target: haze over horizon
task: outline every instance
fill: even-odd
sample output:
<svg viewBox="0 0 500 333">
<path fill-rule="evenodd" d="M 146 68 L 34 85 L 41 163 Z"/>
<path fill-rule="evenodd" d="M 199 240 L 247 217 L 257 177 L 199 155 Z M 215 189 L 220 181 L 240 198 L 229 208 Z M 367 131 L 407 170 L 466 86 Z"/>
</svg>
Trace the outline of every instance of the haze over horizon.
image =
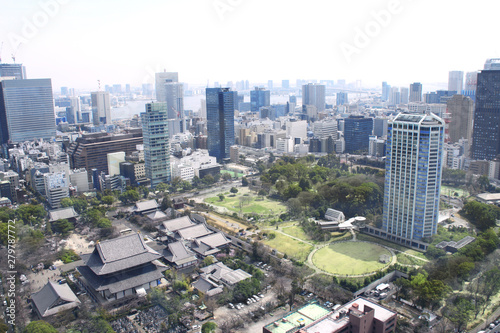
<svg viewBox="0 0 500 333">
<path fill-rule="evenodd" d="M 491 38 L 491 32 L 498 31 L 500 24 L 496 17 L 500 4 L 482 0 L 472 3 L 463 1 L 395 0 L 336 2 L 321 0 L 303 1 L 223 0 L 162 1 L 148 0 L 142 2 L 122 1 L 29 0 L 15 3 L 0 0 L 0 38 L 2 62 L 12 62 L 11 55 L 26 66 L 28 78 L 51 78 L 54 90 L 62 86 L 94 90 L 98 79 L 102 85 L 154 83 L 154 72 L 165 70 L 179 72 L 180 82 L 203 85 L 217 81 L 224 85 L 228 81 L 248 80 L 253 83 L 264 83 L 272 79 L 278 87 L 283 79 L 289 79 L 292 86 L 297 79 L 362 81 L 364 87 L 379 87 L 383 80 L 394 86 L 404 86 L 417 81 L 425 85 L 446 83 L 451 70 L 470 71 L 481 70 L 486 59 L 500 57 L 499 42 Z"/>
</svg>

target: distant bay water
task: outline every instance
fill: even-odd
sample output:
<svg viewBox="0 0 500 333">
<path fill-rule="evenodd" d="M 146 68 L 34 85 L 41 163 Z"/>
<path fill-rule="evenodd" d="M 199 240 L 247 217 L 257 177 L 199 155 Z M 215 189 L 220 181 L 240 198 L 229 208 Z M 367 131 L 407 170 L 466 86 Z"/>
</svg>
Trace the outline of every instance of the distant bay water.
<svg viewBox="0 0 500 333">
<path fill-rule="evenodd" d="M 145 110 L 145 104 L 152 101 L 148 100 L 136 100 L 134 101 L 127 101 L 127 104 L 123 106 L 113 108 L 111 111 L 112 119 L 126 119 L 130 118 L 135 115 L 138 115 Z M 184 98 L 184 110 L 190 110 L 197 112 L 201 107 L 201 100 L 205 98 L 205 94 L 200 94 L 202 95 L 186 96 Z M 289 101 L 289 95 L 271 95 L 271 104 L 284 104 Z M 325 101 L 329 104 L 335 104 L 335 97 L 327 96 Z M 301 97 L 297 96 L 297 105 L 301 105 L 302 102 Z M 250 102 L 250 96 L 245 96 L 245 102 Z M 356 97 L 356 94 L 349 94 L 349 98 L 351 99 Z"/>
</svg>

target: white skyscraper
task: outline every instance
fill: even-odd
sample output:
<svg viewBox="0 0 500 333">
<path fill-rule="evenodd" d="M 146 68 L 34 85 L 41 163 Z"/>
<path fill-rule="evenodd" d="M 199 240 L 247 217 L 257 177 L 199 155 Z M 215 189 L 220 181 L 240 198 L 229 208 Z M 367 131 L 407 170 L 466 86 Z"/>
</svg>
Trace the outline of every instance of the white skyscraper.
<svg viewBox="0 0 500 333">
<path fill-rule="evenodd" d="M 159 102 L 166 102 L 166 90 L 164 89 L 165 83 L 179 82 L 178 81 L 178 73 L 176 72 L 160 72 L 155 74 L 155 82 L 156 96 L 156 100 Z"/>
<path fill-rule="evenodd" d="M 91 92 L 92 113 L 93 117 L 93 124 L 97 126 L 97 125 L 102 124 L 111 124 L 111 108 L 110 103 L 109 92 L 99 91 L 95 92 Z"/>
<path fill-rule="evenodd" d="M 411 114 L 401 113 L 389 124 L 386 150 L 386 168 L 383 219 L 383 228 L 387 233 L 386 237 L 390 240 L 412 246 L 416 246 L 412 241 L 431 236 L 436 233 L 439 211 L 439 207 L 445 124 L 442 119 L 433 114 Z"/>
<path fill-rule="evenodd" d="M 448 88 L 449 91 L 455 91 L 458 93 L 456 94 L 461 94 L 463 89 L 464 72 L 462 71 L 450 71 L 449 73 Z"/>
</svg>

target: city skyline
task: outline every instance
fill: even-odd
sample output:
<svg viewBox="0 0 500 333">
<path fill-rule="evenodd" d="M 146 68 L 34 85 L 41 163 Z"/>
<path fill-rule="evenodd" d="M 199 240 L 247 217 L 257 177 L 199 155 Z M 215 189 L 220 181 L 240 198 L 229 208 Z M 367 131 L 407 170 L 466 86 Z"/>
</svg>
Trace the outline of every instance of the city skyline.
<svg viewBox="0 0 500 333">
<path fill-rule="evenodd" d="M 344 79 L 349 83 L 360 79 L 367 87 L 378 87 L 383 80 L 395 86 L 406 86 L 413 82 L 426 84 L 447 82 L 449 71 L 473 71 L 481 69 L 485 58 L 500 57 L 500 48 L 482 32 L 494 30 L 496 22 L 494 15 L 496 3 L 480 1 L 471 6 L 462 6 L 456 2 L 434 3 L 427 1 L 374 1 L 352 4 L 346 2 L 334 3 L 319 0 L 308 3 L 308 11 L 304 14 L 303 2 L 278 0 L 271 3 L 258 0 L 252 2 L 219 0 L 182 2 L 178 1 L 149 1 L 145 3 L 126 3 L 111 1 L 100 3 L 93 1 L 82 3 L 64 0 L 46 0 L 9 4 L 0 15 L 0 40 L 3 44 L 1 55 L 3 62 L 12 62 L 11 55 L 27 67 L 28 78 L 52 78 L 55 89 L 62 86 L 96 90 L 98 80 L 106 84 L 127 83 L 137 86 L 145 82 L 154 83 L 154 73 L 165 70 L 182 73 L 182 82 L 197 84 L 243 80 L 258 82 L 289 80 L 294 83 L 296 79 Z M 217 53 L 209 35 L 224 34 L 231 42 L 217 46 Z M 165 29 L 165 17 L 169 17 L 167 27 L 175 27 L 177 33 L 169 34 L 165 43 L 158 32 Z M 464 28 L 458 34 L 449 34 L 445 28 L 464 22 Z M 430 52 L 398 52 L 415 49 L 416 41 L 426 38 L 424 44 L 417 44 Z M 261 35 L 259 47 L 253 47 L 248 36 Z M 282 50 L 291 48 L 296 51 L 290 53 L 261 51 L 265 49 Z M 470 49 L 464 41 L 470 41 Z"/>
</svg>

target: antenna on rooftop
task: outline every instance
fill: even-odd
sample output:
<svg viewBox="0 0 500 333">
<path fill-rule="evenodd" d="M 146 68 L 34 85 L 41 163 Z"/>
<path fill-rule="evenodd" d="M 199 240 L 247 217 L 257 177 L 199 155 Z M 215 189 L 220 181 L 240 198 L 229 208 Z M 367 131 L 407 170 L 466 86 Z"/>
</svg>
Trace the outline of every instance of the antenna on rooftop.
<svg viewBox="0 0 500 333">
<path fill-rule="evenodd" d="M 98 91 L 101 91 L 101 85 L 100 80 L 97 80 L 98 84 Z"/>
</svg>

